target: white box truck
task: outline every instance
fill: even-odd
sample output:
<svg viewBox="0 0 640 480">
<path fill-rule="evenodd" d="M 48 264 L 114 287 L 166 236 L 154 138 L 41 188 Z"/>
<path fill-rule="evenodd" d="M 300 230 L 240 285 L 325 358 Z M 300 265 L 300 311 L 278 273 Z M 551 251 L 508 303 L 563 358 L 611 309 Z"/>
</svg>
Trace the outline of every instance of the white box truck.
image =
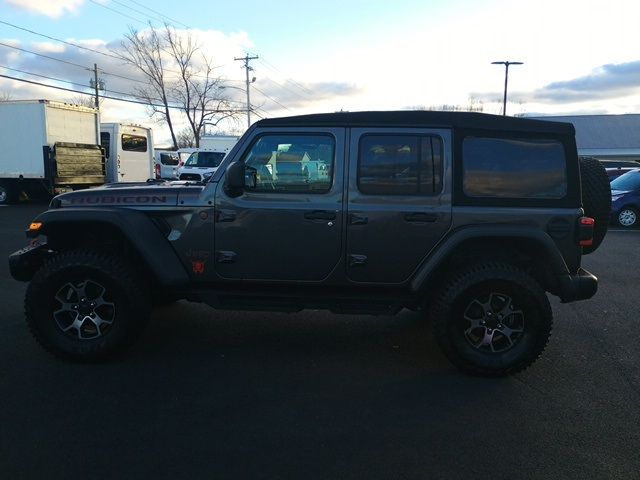
<svg viewBox="0 0 640 480">
<path fill-rule="evenodd" d="M 102 123 L 100 127 L 100 142 L 105 151 L 106 163 L 106 179 L 108 183 L 123 182 L 142 182 L 154 177 L 153 138 L 151 129 L 134 124 L 112 123 Z"/>
<path fill-rule="evenodd" d="M 17 201 L 21 192 L 33 195 L 44 193 L 53 194 L 56 190 L 82 188 L 105 183 L 105 171 L 104 160 L 99 143 L 99 117 L 96 109 L 45 100 L 0 102 L 0 205 Z"/>
</svg>

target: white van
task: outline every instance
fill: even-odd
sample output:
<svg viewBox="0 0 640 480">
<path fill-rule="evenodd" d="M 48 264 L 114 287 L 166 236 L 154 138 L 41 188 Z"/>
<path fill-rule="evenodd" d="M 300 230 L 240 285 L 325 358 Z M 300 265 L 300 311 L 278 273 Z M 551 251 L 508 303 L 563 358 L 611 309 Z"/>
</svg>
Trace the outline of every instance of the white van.
<svg viewBox="0 0 640 480">
<path fill-rule="evenodd" d="M 107 183 L 122 182 L 136 182 L 145 181 L 154 177 L 153 166 L 153 151 L 152 130 L 138 125 L 115 123 L 101 123 L 100 132 L 101 144 L 105 151 L 106 163 L 106 175 Z"/>
<path fill-rule="evenodd" d="M 180 157 L 178 151 L 166 150 L 154 150 L 154 171 L 156 179 L 178 179 L 177 172 L 180 162 Z"/>
</svg>

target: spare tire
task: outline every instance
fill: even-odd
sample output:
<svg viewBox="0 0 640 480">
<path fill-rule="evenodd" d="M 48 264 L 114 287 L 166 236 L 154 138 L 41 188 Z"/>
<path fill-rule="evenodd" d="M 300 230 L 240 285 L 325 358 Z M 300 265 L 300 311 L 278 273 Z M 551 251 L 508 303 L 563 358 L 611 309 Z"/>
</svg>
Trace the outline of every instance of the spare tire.
<svg viewBox="0 0 640 480">
<path fill-rule="evenodd" d="M 585 216 L 593 218 L 595 221 L 593 241 L 592 245 L 583 247 L 583 254 L 588 254 L 594 252 L 602 242 L 606 234 L 610 220 L 611 208 L 611 194 L 609 178 L 604 167 L 597 159 L 590 157 L 580 157 L 581 188 L 582 190 L 582 202 Z"/>
</svg>

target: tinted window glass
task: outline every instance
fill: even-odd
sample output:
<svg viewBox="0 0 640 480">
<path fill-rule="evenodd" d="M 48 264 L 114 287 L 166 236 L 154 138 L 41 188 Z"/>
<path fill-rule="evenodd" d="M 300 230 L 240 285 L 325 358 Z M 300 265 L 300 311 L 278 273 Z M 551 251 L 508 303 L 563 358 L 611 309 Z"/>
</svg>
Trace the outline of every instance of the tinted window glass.
<svg viewBox="0 0 640 480">
<path fill-rule="evenodd" d="M 147 152 L 147 138 L 143 136 L 132 135 L 126 134 L 121 135 L 122 148 L 124 151 Z"/>
<path fill-rule="evenodd" d="M 250 170 L 255 172 L 257 182 L 254 191 L 279 192 L 304 192 L 321 193 L 329 191 L 332 181 L 335 145 L 333 138 L 327 135 L 263 135 L 256 141 L 245 158 L 245 164 Z"/>
<path fill-rule="evenodd" d="M 221 162 L 225 155 L 225 153 L 221 152 L 194 152 L 190 156 L 185 163 L 185 166 L 196 167 L 203 167 L 214 168 L 219 166 Z"/>
<path fill-rule="evenodd" d="M 465 195 L 473 197 L 489 197 L 535 199 L 554 199 L 563 198 L 567 192 L 566 165 L 563 145 L 559 141 L 548 139 L 515 139 L 468 137 L 463 140 L 463 187 Z"/>
<path fill-rule="evenodd" d="M 358 170 L 358 187 L 361 192 L 367 194 L 402 195 L 428 195 L 440 192 L 442 184 L 442 144 L 439 137 L 431 136 L 391 135 L 367 135 L 362 137 L 359 147 Z"/>
<path fill-rule="evenodd" d="M 101 132 L 100 137 L 101 145 L 103 148 L 105 152 L 105 157 L 109 159 L 110 149 L 110 133 L 106 132 Z"/>
<path fill-rule="evenodd" d="M 162 165 L 172 166 L 176 166 L 179 162 L 179 158 L 177 154 L 161 153 L 160 156 L 160 161 Z"/>
</svg>

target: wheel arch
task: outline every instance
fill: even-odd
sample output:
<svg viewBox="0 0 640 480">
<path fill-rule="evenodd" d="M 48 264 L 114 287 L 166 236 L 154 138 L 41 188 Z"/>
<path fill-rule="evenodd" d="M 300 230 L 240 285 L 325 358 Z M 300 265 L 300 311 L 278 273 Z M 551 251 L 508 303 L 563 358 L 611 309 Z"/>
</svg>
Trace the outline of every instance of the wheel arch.
<svg viewBox="0 0 640 480">
<path fill-rule="evenodd" d="M 459 228 L 453 232 L 436 247 L 418 269 L 411 283 L 411 291 L 426 296 L 433 291 L 435 286 L 440 284 L 449 272 L 486 260 L 506 262 L 521 268 L 529 272 L 544 289 L 554 294 L 561 289 L 561 279 L 570 275 L 567 265 L 552 239 L 544 232 L 536 228 L 524 226 L 483 225 Z"/>
<path fill-rule="evenodd" d="M 74 249 L 83 246 L 87 246 L 112 250 L 126 257 L 153 277 L 162 286 L 180 285 L 188 282 L 188 274 L 159 226 L 150 217 L 139 211 L 127 209 L 105 209 L 71 208 L 69 209 L 49 210 L 36 217 L 33 222 L 41 222 L 42 226 L 38 233 L 47 236 L 47 245 L 54 251 Z"/>
</svg>

